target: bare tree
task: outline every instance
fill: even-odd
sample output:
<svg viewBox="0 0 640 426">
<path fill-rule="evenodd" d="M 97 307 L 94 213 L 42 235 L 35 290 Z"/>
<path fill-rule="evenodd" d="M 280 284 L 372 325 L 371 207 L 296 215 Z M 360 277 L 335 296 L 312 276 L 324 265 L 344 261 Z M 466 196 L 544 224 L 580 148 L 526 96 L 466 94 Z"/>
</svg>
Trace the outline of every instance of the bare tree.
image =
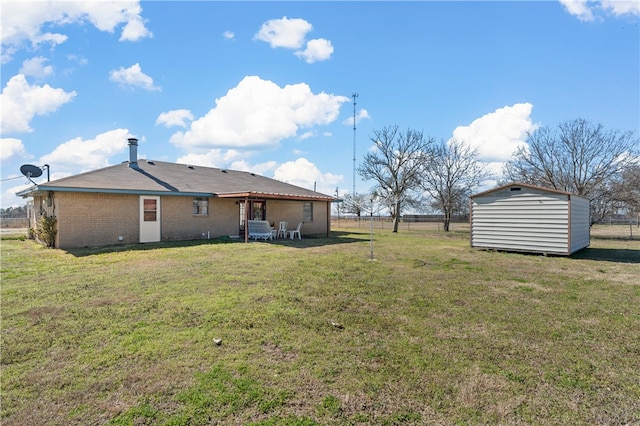
<svg viewBox="0 0 640 426">
<path fill-rule="evenodd" d="M 456 213 L 464 211 L 469 197 L 482 183 L 489 175 L 485 165 L 478 161 L 478 151 L 463 142 L 454 139 L 448 142 L 443 141 L 433 148 L 430 160 L 426 163 L 422 173 L 422 187 L 430 196 L 433 200 L 433 207 L 444 214 L 444 231 L 449 231 L 452 216 Z"/>
<path fill-rule="evenodd" d="M 610 211 L 616 201 L 611 189 L 612 184 L 626 168 L 638 162 L 638 151 L 640 140 L 630 132 L 606 131 L 601 124 L 595 125 L 583 119 L 563 122 L 557 128 L 541 127 L 527 136 L 528 146 L 518 149 L 510 161 L 505 165 L 504 175 L 508 179 L 573 193 L 591 199 L 591 216 L 592 223 L 600 219 Z"/>
<path fill-rule="evenodd" d="M 375 180 L 376 186 L 372 191 L 381 197 L 393 203 L 391 211 L 393 216 L 393 233 L 398 231 L 398 220 L 401 214 L 404 202 L 410 197 L 410 193 L 419 187 L 420 170 L 429 146 L 433 143 L 432 139 L 424 137 L 422 132 L 409 129 L 404 133 L 399 131 L 398 126 L 389 126 L 375 132 L 370 138 L 375 145 L 375 151 L 368 152 L 358 168 L 359 174 L 366 180 Z"/>
<path fill-rule="evenodd" d="M 353 214 L 357 216 L 358 218 L 362 216 L 363 212 L 363 206 L 368 205 L 369 201 L 366 195 L 360 194 L 347 194 L 344 198 L 343 202 L 344 204 L 344 212 Z"/>
<path fill-rule="evenodd" d="M 401 215 L 397 210 L 398 206 L 396 202 L 397 197 L 390 194 L 388 190 L 378 187 L 372 192 L 373 201 L 377 203 L 380 211 L 383 207 L 387 210 L 392 220 L 400 219 Z M 408 191 L 400 197 L 400 205 L 403 210 L 410 209 L 420 210 L 423 206 L 424 202 L 421 198 L 419 193 L 413 189 Z"/>
<path fill-rule="evenodd" d="M 640 217 L 640 163 L 626 168 L 621 174 L 621 178 L 612 185 L 612 191 L 618 203 L 617 207 L 627 215 L 630 219 Z"/>
</svg>

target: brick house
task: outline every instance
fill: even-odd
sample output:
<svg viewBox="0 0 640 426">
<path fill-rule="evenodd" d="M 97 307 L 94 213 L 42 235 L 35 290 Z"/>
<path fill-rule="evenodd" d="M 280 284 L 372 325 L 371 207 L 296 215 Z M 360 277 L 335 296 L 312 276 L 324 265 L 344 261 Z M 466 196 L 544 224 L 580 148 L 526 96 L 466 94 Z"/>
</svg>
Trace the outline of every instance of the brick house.
<svg viewBox="0 0 640 426">
<path fill-rule="evenodd" d="M 44 214 L 56 217 L 57 223 L 56 248 L 69 248 L 150 242 L 187 240 L 228 236 L 246 239 L 246 221 L 252 219 L 268 221 L 276 225 L 281 221 L 287 221 L 291 229 L 303 221 L 302 235 L 321 234 L 328 235 L 330 231 L 330 210 L 333 197 L 252 173 L 214 168 L 147 160 L 137 160 L 137 139 L 131 138 L 129 142 L 129 161 L 116 165 L 36 185 L 16 194 L 25 198 L 33 197 L 31 226 L 35 227 L 40 216 Z"/>
</svg>

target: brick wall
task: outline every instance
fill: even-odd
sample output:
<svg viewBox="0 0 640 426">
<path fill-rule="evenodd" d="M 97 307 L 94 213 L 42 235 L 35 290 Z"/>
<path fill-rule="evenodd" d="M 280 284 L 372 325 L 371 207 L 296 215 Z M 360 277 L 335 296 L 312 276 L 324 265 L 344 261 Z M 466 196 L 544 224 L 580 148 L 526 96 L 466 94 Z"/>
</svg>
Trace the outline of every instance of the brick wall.
<svg viewBox="0 0 640 426">
<path fill-rule="evenodd" d="M 166 241 L 200 239 L 209 237 L 214 238 L 222 236 L 238 235 L 239 221 L 239 209 L 234 200 L 224 199 L 208 198 L 208 215 L 193 215 L 193 197 L 168 196 L 161 198 L 161 207 L 162 211 L 161 218 L 162 239 Z"/>
<path fill-rule="evenodd" d="M 56 216 L 58 229 L 56 247 L 67 248 L 138 243 L 140 238 L 139 195 L 55 192 L 51 206 L 47 206 L 45 199 L 36 196 L 34 203 L 37 217 L 41 210 Z M 163 241 L 185 240 L 239 235 L 239 208 L 237 199 L 209 198 L 208 215 L 193 215 L 193 197 L 171 196 L 163 196 L 160 201 L 161 211 L 161 237 Z M 267 200 L 267 220 L 274 223 L 276 227 L 280 221 L 287 221 L 291 230 L 303 219 L 303 201 L 291 201 Z M 302 227 L 302 234 L 323 234 L 327 232 L 327 208 L 325 202 L 313 202 L 313 222 L 305 222 Z"/>
<path fill-rule="evenodd" d="M 217 198 L 210 202 L 210 215 L 212 215 L 215 221 L 215 235 L 218 236 L 239 236 L 239 211 L 238 200 L 232 199 L 219 199 Z"/>
<path fill-rule="evenodd" d="M 57 192 L 54 197 L 55 203 L 55 212 L 58 222 L 57 247 L 66 248 L 109 245 L 113 244 L 134 243 L 139 241 L 139 197 L 135 195 L 80 193 Z"/>
<path fill-rule="evenodd" d="M 267 200 L 267 220 L 274 223 L 276 228 L 281 220 L 288 222 L 288 229 L 295 229 L 298 223 L 303 222 L 304 201 L 271 200 Z M 301 230 L 301 235 L 326 234 L 327 230 L 327 202 L 313 202 L 313 221 L 303 223 Z"/>
</svg>

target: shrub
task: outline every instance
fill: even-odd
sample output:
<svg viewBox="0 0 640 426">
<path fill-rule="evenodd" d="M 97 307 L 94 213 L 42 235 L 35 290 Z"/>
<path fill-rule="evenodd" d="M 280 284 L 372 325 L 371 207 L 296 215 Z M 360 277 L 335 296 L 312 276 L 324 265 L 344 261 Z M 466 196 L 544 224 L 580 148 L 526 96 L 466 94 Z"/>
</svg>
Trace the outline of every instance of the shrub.
<svg viewBox="0 0 640 426">
<path fill-rule="evenodd" d="M 55 247 L 55 239 L 57 232 L 56 227 L 57 219 L 53 216 L 48 216 L 47 214 L 43 214 L 38 221 L 38 226 L 36 232 L 37 237 L 48 247 Z"/>
</svg>

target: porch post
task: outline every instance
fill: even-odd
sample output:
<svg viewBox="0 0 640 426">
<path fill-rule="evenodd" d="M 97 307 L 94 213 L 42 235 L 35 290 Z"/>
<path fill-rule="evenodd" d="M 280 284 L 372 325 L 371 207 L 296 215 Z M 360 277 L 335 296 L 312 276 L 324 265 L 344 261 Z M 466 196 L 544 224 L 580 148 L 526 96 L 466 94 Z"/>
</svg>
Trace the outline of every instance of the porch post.
<svg viewBox="0 0 640 426">
<path fill-rule="evenodd" d="M 331 224 L 331 202 L 326 202 L 327 210 L 327 231 L 326 236 L 328 237 L 330 236 Z"/>
<path fill-rule="evenodd" d="M 246 244 L 248 241 L 248 233 L 249 203 L 249 198 L 245 196 L 244 222 L 245 222 L 244 233 L 244 238 Z"/>
</svg>

